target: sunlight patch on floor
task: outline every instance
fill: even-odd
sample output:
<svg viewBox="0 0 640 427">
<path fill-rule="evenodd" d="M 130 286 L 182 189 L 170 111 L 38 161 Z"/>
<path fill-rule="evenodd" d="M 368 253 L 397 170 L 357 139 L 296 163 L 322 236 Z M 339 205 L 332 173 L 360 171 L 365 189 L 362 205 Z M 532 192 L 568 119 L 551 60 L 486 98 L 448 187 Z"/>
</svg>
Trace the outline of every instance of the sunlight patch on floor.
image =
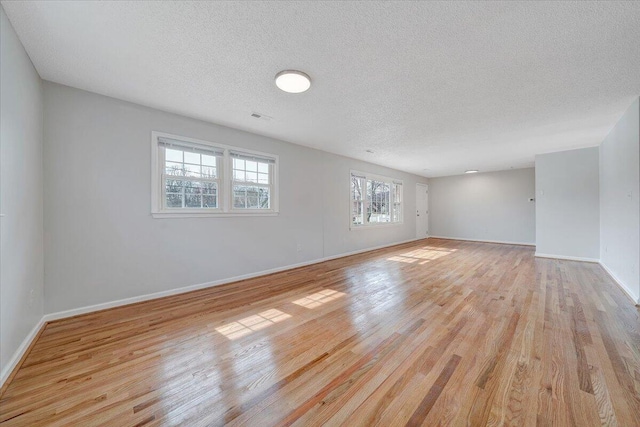
<svg viewBox="0 0 640 427">
<path fill-rule="evenodd" d="M 386 259 L 389 261 L 393 261 L 407 263 L 414 263 L 418 261 L 418 259 L 416 258 L 400 256 L 393 256 Z"/>
<path fill-rule="evenodd" d="M 216 331 L 228 338 L 232 340 L 245 336 L 255 331 L 261 330 L 274 324 L 286 320 L 292 316 L 276 309 L 271 309 L 266 311 L 238 320 L 217 328 Z"/>
<path fill-rule="evenodd" d="M 294 301 L 292 302 L 295 304 L 307 308 L 312 309 L 322 305 L 326 303 L 337 299 L 345 295 L 344 293 L 329 289 L 324 290 Z"/>
<path fill-rule="evenodd" d="M 449 249 L 425 247 L 387 258 L 388 261 L 393 261 L 407 263 L 412 263 L 425 264 L 431 261 L 450 254 L 457 251 L 457 249 Z"/>
</svg>

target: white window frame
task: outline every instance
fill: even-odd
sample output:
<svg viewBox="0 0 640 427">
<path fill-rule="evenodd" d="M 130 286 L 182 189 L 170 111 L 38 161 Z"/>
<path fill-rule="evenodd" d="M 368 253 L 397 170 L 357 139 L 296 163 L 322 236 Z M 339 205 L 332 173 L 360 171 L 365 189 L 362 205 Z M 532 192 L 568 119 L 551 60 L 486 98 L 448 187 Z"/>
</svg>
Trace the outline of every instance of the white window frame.
<svg viewBox="0 0 640 427">
<path fill-rule="evenodd" d="M 154 218 L 187 218 L 200 217 L 275 216 L 279 214 L 278 195 L 279 197 L 278 180 L 279 156 L 273 154 L 222 144 L 156 131 L 152 131 L 151 136 L 151 213 Z M 173 139 L 189 145 L 210 147 L 222 151 L 224 155 L 217 157 L 217 179 L 201 179 L 205 181 L 214 181 L 218 183 L 217 194 L 217 208 L 165 208 L 164 186 L 165 164 L 163 150 L 159 150 L 160 138 Z M 270 209 L 243 209 L 233 208 L 233 199 L 232 158 L 230 154 L 232 151 L 243 155 L 272 160 L 269 171 L 270 184 L 255 184 L 259 186 L 270 186 Z"/>
<path fill-rule="evenodd" d="M 269 163 L 269 183 L 267 184 L 236 180 L 233 175 L 233 157 L 230 152 L 238 153 L 245 157 L 253 157 L 254 153 L 251 153 L 245 150 L 231 149 L 224 154 L 229 155 L 229 180 L 230 184 L 229 188 L 230 196 L 230 212 L 245 214 L 248 213 L 258 213 L 272 210 L 272 206 L 268 209 L 257 209 L 235 208 L 233 201 L 234 196 L 233 191 L 235 185 L 258 187 L 265 188 L 269 189 L 270 206 L 273 202 L 272 194 L 275 190 L 274 185 L 275 172 L 277 168 L 277 159 L 273 163 Z M 259 158 L 264 156 L 257 156 L 256 161 L 260 160 Z"/>
<path fill-rule="evenodd" d="M 375 174 L 355 170 L 351 170 L 349 174 L 349 230 L 356 230 L 399 226 L 403 225 L 405 212 L 404 205 L 404 184 L 402 180 Z M 389 184 L 390 191 L 389 198 L 389 218 L 393 219 L 393 211 L 392 188 L 394 184 L 402 185 L 402 192 L 400 206 L 400 216 L 399 221 L 393 222 L 384 222 L 380 223 L 372 222 L 368 222 L 366 218 L 369 204 L 368 199 L 368 194 L 366 194 L 366 181 L 373 180 L 383 182 Z M 351 189 L 351 180 L 354 175 L 364 178 L 365 184 L 365 193 L 363 197 L 363 208 L 364 224 L 353 224 L 353 195 Z"/>
</svg>

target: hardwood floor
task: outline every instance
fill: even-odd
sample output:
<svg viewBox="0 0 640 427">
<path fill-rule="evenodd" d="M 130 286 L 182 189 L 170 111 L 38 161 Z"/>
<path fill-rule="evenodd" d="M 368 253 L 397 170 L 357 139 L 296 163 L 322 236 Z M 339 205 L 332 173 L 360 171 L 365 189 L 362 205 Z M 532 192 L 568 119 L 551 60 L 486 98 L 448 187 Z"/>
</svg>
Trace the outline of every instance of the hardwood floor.
<svg viewBox="0 0 640 427">
<path fill-rule="evenodd" d="M 534 258 L 532 247 L 428 239 L 250 280 L 54 322 L 47 325 L 0 400 L 1 426 L 90 425 L 345 425 L 352 426 L 391 425 L 640 426 L 640 312 L 597 264 Z"/>
</svg>

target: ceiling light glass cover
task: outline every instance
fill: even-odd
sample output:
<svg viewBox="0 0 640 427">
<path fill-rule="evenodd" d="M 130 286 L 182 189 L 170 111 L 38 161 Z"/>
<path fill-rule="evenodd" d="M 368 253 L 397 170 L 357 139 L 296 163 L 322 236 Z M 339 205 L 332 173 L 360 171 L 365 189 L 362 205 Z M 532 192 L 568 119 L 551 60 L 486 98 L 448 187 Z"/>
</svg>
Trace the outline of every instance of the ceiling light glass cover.
<svg viewBox="0 0 640 427">
<path fill-rule="evenodd" d="M 291 70 L 285 70 L 278 73 L 275 77 L 275 82 L 278 88 L 289 93 L 301 93 L 307 91 L 311 85 L 311 81 L 309 76 L 301 71 Z"/>
<path fill-rule="evenodd" d="M 477 170 L 466 170 L 465 173 L 468 174 L 476 173 L 479 171 Z"/>
</svg>

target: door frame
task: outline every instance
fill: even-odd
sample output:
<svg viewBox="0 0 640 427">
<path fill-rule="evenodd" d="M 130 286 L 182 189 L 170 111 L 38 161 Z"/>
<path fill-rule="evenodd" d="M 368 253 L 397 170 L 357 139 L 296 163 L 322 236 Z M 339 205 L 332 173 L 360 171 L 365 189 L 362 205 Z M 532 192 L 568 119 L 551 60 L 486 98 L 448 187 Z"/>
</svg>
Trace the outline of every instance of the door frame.
<svg viewBox="0 0 640 427">
<path fill-rule="evenodd" d="M 428 184 L 420 183 L 416 183 L 416 238 L 420 239 L 429 237 L 429 199 L 428 188 L 429 188 Z M 419 229 L 418 220 L 418 200 L 417 196 L 419 191 L 426 191 L 426 206 L 424 215 L 426 219 L 426 234 L 422 236 Z"/>
</svg>

